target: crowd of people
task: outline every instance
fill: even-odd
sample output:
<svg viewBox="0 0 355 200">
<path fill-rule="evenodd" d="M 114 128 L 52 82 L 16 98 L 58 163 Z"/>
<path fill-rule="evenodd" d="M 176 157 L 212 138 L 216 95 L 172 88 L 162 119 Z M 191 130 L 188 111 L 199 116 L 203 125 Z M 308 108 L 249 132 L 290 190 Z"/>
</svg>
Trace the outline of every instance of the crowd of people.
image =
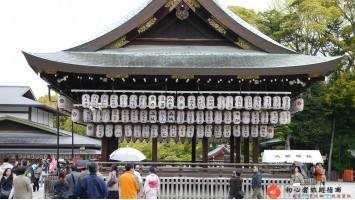
<svg viewBox="0 0 355 200">
<path fill-rule="evenodd" d="M 77 166 L 73 164 L 68 170 L 59 170 L 57 179 L 54 185 L 54 194 L 52 198 L 57 199 L 75 199 L 79 198 L 86 199 L 117 199 L 121 198 L 126 199 L 135 199 L 139 198 L 146 199 L 157 199 L 160 186 L 159 178 L 156 174 L 156 168 L 152 166 L 148 169 L 150 174 L 146 177 L 145 183 L 143 185 L 143 179 L 140 173 L 134 169 L 136 166 L 132 163 L 127 163 L 125 167 L 126 172 L 120 176 L 117 165 L 112 165 L 108 176 L 104 177 L 99 171 L 99 165 L 95 162 L 91 162 L 83 168 L 81 172 L 77 172 Z M 54 171 L 56 162 L 49 159 L 37 164 L 33 164 L 24 159 L 19 162 L 15 162 L 14 165 L 10 164 L 8 159 L 4 158 L 4 162 L 0 167 L 0 177 L 1 199 L 32 199 L 33 193 L 39 190 L 39 187 L 43 187 L 44 182 L 44 178 L 47 174 L 58 173 Z"/>
</svg>

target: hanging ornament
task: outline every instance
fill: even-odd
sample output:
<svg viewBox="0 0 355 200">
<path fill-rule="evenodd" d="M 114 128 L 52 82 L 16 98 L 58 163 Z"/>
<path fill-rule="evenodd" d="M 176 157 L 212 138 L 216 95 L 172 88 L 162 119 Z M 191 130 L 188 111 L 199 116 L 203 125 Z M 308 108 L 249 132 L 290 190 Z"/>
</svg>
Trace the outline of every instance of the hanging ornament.
<svg viewBox="0 0 355 200">
<path fill-rule="evenodd" d="M 150 129 L 149 125 L 143 125 L 142 128 L 142 135 L 144 139 L 148 139 L 150 134 Z"/>
<path fill-rule="evenodd" d="M 121 113 L 121 119 L 123 123 L 128 123 L 129 121 L 129 111 L 127 110 L 122 110 Z"/>
<path fill-rule="evenodd" d="M 157 138 L 158 136 L 158 126 L 156 125 L 152 125 L 151 128 L 151 137 L 153 138 Z"/>
<path fill-rule="evenodd" d="M 208 137 L 212 137 L 212 130 L 213 126 L 211 125 L 205 125 L 205 137 L 210 138 Z"/>
<path fill-rule="evenodd" d="M 213 119 L 213 111 L 207 111 L 205 112 L 206 122 L 208 124 L 212 124 L 214 120 Z"/>
<path fill-rule="evenodd" d="M 101 122 L 102 118 L 102 115 L 100 114 L 102 114 L 100 110 L 94 110 L 93 113 L 93 120 L 96 124 L 97 123 Z"/>
<path fill-rule="evenodd" d="M 187 111 L 187 120 L 186 120 L 188 124 L 194 124 L 195 121 L 194 116 L 194 111 Z"/>
<path fill-rule="evenodd" d="M 151 95 L 148 97 L 149 101 L 148 99 L 149 105 L 149 109 L 155 109 L 157 105 L 157 99 L 155 95 Z"/>
<path fill-rule="evenodd" d="M 148 111 L 146 110 L 140 110 L 140 122 L 143 123 L 143 124 L 148 122 Z"/>
<path fill-rule="evenodd" d="M 259 124 L 259 120 L 260 122 L 259 118 L 260 114 L 259 116 L 259 111 L 252 111 L 251 114 L 251 123 L 254 124 Z"/>
<path fill-rule="evenodd" d="M 114 94 L 110 95 L 110 107 L 113 108 L 117 108 L 118 106 L 118 95 Z"/>
<path fill-rule="evenodd" d="M 267 131 L 267 138 L 272 139 L 274 136 L 274 127 L 272 126 L 268 126 L 267 129 L 268 133 Z"/>
<path fill-rule="evenodd" d="M 255 96 L 253 99 L 253 109 L 256 110 L 260 110 L 261 108 L 261 104 L 262 106 L 261 102 L 262 100 L 260 96 Z"/>
<path fill-rule="evenodd" d="M 229 125 L 224 125 L 223 132 L 223 137 L 226 138 L 230 138 L 231 134 L 231 126 Z"/>
<path fill-rule="evenodd" d="M 99 138 L 103 138 L 104 134 L 104 125 L 100 124 L 96 126 L 96 137 Z"/>
<path fill-rule="evenodd" d="M 90 137 L 94 137 L 96 134 L 95 135 L 96 128 L 94 124 L 88 123 L 86 126 L 86 135 Z"/>
<path fill-rule="evenodd" d="M 221 124 L 222 122 L 222 112 L 220 111 L 215 111 L 215 124 Z"/>
<path fill-rule="evenodd" d="M 186 130 L 186 134 L 187 138 L 193 138 L 194 134 L 194 129 L 196 128 L 192 125 L 188 125 Z"/>
<path fill-rule="evenodd" d="M 77 123 L 80 121 L 80 115 L 81 117 L 80 110 L 76 109 L 73 109 L 71 113 L 72 122 Z"/>
<path fill-rule="evenodd" d="M 159 113 L 159 122 L 162 124 L 166 123 L 167 117 L 166 111 L 164 110 L 160 110 Z"/>
<path fill-rule="evenodd" d="M 232 120 L 232 115 L 231 111 L 225 111 L 224 114 L 224 123 L 227 124 L 231 124 Z"/>
<path fill-rule="evenodd" d="M 142 128 L 141 130 L 141 125 L 134 125 L 133 137 L 138 139 L 139 138 L 141 137 L 141 132 Z"/>
<path fill-rule="evenodd" d="M 242 125 L 242 134 L 244 138 L 248 138 L 249 136 L 249 125 Z"/>
<path fill-rule="evenodd" d="M 285 110 L 289 110 L 291 106 L 291 100 L 289 96 L 286 96 L 282 97 L 282 109 Z"/>
<path fill-rule="evenodd" d="M 119 110 L 117 109 L 112 109 L 111 115 L 111 119 L 113 123 L 118 123 L 119 121 Z"/>
<path fill-rule="evenodd" d="M 241 96 L 236 96 L 235 99 L 235 105 L 236 109 L 242 109 L 243 107 L 243 97 Z"/>
<path fill-rule="evenodd" d="M 167 115 L 168 119 L 168 122 L 171 123 L 175 123 L 176 118 L 175 117 L 175 111 L 173 110 L 169 110 L 167 114 L 168 116 Z"/>
<path fill-rule="evenodd" d="M 241 120 L 241 115 L 240 111 L 233 111 L 233 123 L 236 124 L 240 124 Z"/>
<path fill-rule="evenodd" d="M 138 99 L 137 95 L 131 95 L 129 99 L 130 104 L 130 108 L 132 109 L 136 109 L 138 106 L 138 102 L 137 104 Z"/>
<path fill-rule="evenodd" d="M 267 126 L 268 125 L 261 125 L 260 128 L 260 137 L 264 138 L 267 137 L 267 131 L 268 133 Z"/>
<path fill-rule="evenodd" d="M 101 97 L 101 107 L 104 108 L 108 108 L 109 104 L 109 96 L 106 94 L 102 94 Z"/>
<path fill-rule="evenodd" d="M 131 137 L 132 137 L 132 126 L 130 125 L 125 125 L 124 128 L 126 138 Z"/>
<path fill-rule="evenodd" d="M 249 124 L 250 122 L 250 112 L 248 111 L 243 111 L 242 114 L 242 120 L 243 124 Z"/>
<path fill-rule="evenodd" d="M 92 93 L 90 102 L 92 107 L 97 108 L 99 107 L 98 102 L 99 104 L 99 95 L 95 94 L 93 94 Z"/>
<path fill-rule="evenodd" d="M 269 113 L 265 111 L 263 112 L 261 112 L 261 121 L 260 119 L 261 123 L 262 124 L 268 124 L 269 122 Z"/>
<path fill-rule="evenodd" d="M 210 95 L 210 97 L 209 95 L 206 99 L 206 106 L 208 110 L 210 110 L 214 109 L 214 97 Z"/>
<path fill-rule="evenodd" d="M 264 109 L 271 109 L 272 105 L 272 100 L 270 96 L 264 96 L 263 99 L 263 105 Z"/>
<path fill-rule="evenodd" d="M 105 127 L 105 137 L 110 138 L 113 136 L 113 125 L 109 124 L 108 123 Z"/>
<path fill-rule="evenodd" d="M 138 111 L 136 110 L 131 110 L 131 123 L 138 123 Z"/>
<path fill-rule="evenodd" d="M 204 122 L 204 112 L 202 111 L 197 111 L 196 114 L 196 120 L 197 124 L 203 124 Z"/>
<path fill-rule="evenodd" d="M 183 96 L 178 96 L 177 101 L 177 107 L 179 110 L 183 110 L 185 107 L 185 97 Z"/>
<path fill-rule="evenodd" d="M 225 109 L 228 110 L 232 110 L 233 108 L 233 97 L 231 96 L 226 96 L 225 101 L 226 102 L 225 105 Z"/>
<path fill-rule="evenodd" d="M 253 98 L 250 96 L 245 96 L 244 99 L 244 108 L 247 110 L 251 110 L 253 107 Z"/>
<path fill-rule="evenodd" d="M 199 110 L 201 110 L 205 109 L 206 105 L 206 98 L 204 96 L 200 95 L 199 97 L 198 95 L 197 102 L 197 106 Z"/>
<path fill-rule="evenodd" d="M 241 134 L 240 125 L 234 125 L 233 128 L 233 135 L 235 138 L 240 137 Z"/>
<path fill-rule="evenodd" d="M 102 120 L 104 123 L 108 123 L 110 120 L 110 110 L 108 109 L 103 109 L 102 112 Z"/>
<path fill-rule="evenodd" d="M 259 129 L 258 125 L 251 125 L 251 136 L 254 138 L 258 138 L 259 133 Z"/>
<path fill-rule="evenodd" d="M 204 136 L 204 126 L 202 125 L 197 125 L 196 128 L 196 134 L 197 138 L 203 138 Z"/>
<path fill-rule="evenodd" d="M 83 114 L 83 118 L 84 122 L 91 122 L 92 120 L 92 114 L 91 110 L 87 109 L 84 109 Z"/>
<path fill-rule="evenodd" d="M 171 138 L 173 138 L 177 137 L 177 126 L 175 125 L 171 125 L 169 130 L 169 134 Z"/>
<path fill-rule="evenodd" d="M 281 97 L 279 96 L 274 96 L 273 99 L 273 109 L 277 110 L 280 109 L 281 109 Z"/>
<path fill-rule="evenodd" d="M 149 117 L 150 123 L 156 123 L 157 121 L 157 111 L 155 110 L 150 110 L 149 113 Z"/>
<path fill-rule="evenodd" d="M 183 111 L 177 111 L 177 123 L 179 124 L 183 124 L 184 122 L 185 116 L 185 112 Z"/>
<path fill-rule="evenodd" d="M 279 121 L 280 125 L 285 125 L 287 122 L 287 115 L 286 111 L 281 111 L 279 114 Z"/>
<path fill-rule="evenodd" d="M 270 123 L 273 124 L 277 124 L 278 122 L 278 115 L 277 111 L 272 111 L 268 114 L 270 114 Z"/>
<path fill-rule="evenodd" d="M 222 136 L 222 126 L 220 125 L 215 125 L 214 128 L 214 134 L 215 138 L 221 138 Z"/>
<path fill-rule="evenodd" d="M 225 97 L 223 96 L 218 96 L 217 99 L 217 109 L 220 110 L 224 110 L 225 108 Z"/>
<path fill-rule="evenodd" d="M 114 134 L 116 138 L 121 138 L 123 134 L 123 130 L 122 125 L 115 125 L 115 127 Z"/>
</svg>

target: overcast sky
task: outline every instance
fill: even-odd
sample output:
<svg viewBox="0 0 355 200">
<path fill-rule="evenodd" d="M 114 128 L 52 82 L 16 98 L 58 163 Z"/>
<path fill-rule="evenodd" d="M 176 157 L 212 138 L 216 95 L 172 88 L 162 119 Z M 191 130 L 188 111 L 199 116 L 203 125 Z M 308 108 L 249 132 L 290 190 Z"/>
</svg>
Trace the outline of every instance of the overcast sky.
<svg viewBox="0 0 355 200">
<path fill-rule="evenodd" d="M 21 51 L 38 52 L 55 52 L 73 47 L 105 30 L 137 7 L 143 1 L 141 0 L 62 0 L 0 0 L 0 70 L 0 85 L 13 85 L 30 86 L 37 98 L 43 95 L 47 94 L 47 83 L 38 77 L 28 65 Z M 236 5 L 260 11 L 264 10 L 270 6 L 273 0 L 219 0 L 227 5 Z"/>
</svg>

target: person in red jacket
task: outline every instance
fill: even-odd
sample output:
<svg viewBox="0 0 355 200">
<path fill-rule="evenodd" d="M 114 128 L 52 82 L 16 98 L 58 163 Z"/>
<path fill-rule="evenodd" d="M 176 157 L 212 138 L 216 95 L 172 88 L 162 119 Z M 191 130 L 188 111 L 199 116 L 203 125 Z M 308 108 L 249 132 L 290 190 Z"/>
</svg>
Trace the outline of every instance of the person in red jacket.
<svg viewBox="0 0 355 200">
<path fill-rule="evenodd" d="M 318 187 L 321 186 L 322 180 L 323 172 L 321 168 L 321 163 L 317 163 L 315 170 L 316 174 L 316 184 Z"/>
</svg>

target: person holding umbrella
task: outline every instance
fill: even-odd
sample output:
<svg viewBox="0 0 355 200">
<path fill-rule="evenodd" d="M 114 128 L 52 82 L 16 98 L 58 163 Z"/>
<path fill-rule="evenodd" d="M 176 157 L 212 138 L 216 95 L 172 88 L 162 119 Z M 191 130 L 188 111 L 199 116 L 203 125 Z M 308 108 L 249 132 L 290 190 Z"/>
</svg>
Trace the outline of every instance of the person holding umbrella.
<svg viewBox="0 0 355 200">
<path fill-rule="evenodd" d="M 294 183 L 298 183 L 302 185 L 304 184 L 304 178 L 302 174 L 299 172 L 301 172 L 301 168 L 299 166 L 295 166 L 294 182 Z"/>
</svg>

